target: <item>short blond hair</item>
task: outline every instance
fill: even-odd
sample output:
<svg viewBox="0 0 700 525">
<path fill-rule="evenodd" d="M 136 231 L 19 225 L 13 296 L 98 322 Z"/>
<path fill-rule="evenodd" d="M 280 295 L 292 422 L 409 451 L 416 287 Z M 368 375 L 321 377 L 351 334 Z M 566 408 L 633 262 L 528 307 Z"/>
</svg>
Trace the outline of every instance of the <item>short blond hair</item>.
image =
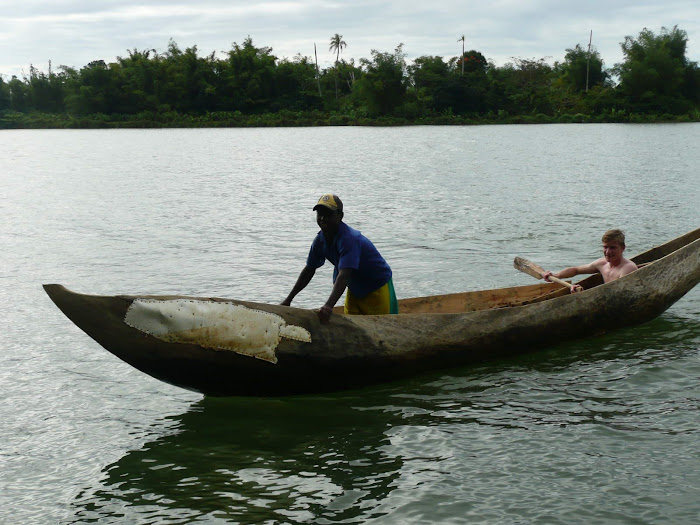
<svg viewBox="0 0 700 525">
<path fill-rule="evenodd" d="M 602 241 L 604 243 L 615 242 L 619 244 L 620 246 L 625 247 L 625 235 L 623 231 L 619 229 L 610 229 L 603 234 Z"/>
</svg>

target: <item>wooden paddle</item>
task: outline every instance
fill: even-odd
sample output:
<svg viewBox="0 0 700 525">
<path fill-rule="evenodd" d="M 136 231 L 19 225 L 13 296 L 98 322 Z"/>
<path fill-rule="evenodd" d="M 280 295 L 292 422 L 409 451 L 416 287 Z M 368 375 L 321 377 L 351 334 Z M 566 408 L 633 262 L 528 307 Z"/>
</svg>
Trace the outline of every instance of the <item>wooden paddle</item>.
<svg viewBox="0 0 700 525">
<path fill-rule="evenodd" d="M 542 279 L 545 273 L 544 269 L 538 265 L 526 259 L 519 257 L 515 257 L 514 262 L 514 267 L 518 270 L 538 279 Z M 551 275 L 548 277 L 551 281 L 569 288 L 573 292 L 576 286 Z"/>
</svg>

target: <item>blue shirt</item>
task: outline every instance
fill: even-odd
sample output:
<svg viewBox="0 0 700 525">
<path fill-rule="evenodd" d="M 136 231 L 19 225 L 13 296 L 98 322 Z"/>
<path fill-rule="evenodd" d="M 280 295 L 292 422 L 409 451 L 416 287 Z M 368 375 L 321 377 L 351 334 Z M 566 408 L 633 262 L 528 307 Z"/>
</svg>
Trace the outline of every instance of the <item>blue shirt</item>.
<svg viewBox="0 0 700 525">
<path fill-rule="evenodd" d="M 335 282 L 340 269 L 348 268 L 353 270 L 348 286 L 351 292 L 359 298 L 363 297 L 387 283 L 392 278 L 392 270 L 370 240 L 365 237 L 358 231 L 341 222 L 332 243 L 329 246 L 321 230 L 312 243 L 306 265 L 317 269 L 324 264 L 326 259 L 334 265 L 333 282 Z"/>
</svg>

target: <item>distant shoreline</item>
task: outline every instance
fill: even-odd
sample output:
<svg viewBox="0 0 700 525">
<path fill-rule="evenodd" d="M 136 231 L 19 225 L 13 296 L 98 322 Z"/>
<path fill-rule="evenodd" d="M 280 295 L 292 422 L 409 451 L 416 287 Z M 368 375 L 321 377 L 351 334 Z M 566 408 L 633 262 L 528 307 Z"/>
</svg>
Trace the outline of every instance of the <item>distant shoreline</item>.
<svg viewBox="0 0 700 525">
<path fill-rule="evenodd" d="M 211 128 L 288 127 L 366 126 L 375 127 L 430 125 L 463 125 L 598 123 L 677 123 L 700 122 L 700 115 L 691 115 L 607 113 L 598 115 L 570 114 L 551 116 L 542 114 L 532 115 L 465 116 L 455 115 L 438 115 L 415 118 L 391 117 L 359 117 L 318 111 L 302 112 L 285 111 L 274 113 L 248 115 L 235 112 L 222 112 L 199 115 L 178 114 L 173 112 L 163 113 L 145 112 L 133 115 L 111 115 L 99 114 L 84 116 L 74 116 L 66 114 L 34 113 L 23 113 L 6 111 L 0 113 L 0 130 L 21 129 L 88 129 Z"/>
</svg>

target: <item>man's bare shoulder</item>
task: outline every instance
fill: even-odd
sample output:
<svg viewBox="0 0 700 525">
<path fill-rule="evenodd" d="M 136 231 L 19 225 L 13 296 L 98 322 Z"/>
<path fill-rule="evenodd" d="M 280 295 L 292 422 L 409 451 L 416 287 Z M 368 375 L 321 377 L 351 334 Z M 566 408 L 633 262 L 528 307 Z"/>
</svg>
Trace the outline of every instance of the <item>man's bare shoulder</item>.
<svg viewBox="0 0 700 525">
<path fill-rule="evenodd" d="M 633 261 L 625 259 L 620 272 L 620 276 L 626 275 L 635 271 L 639 268 L 637 266 Z"/>
<path fill-rule="evenodd" d="M 607 260 L 603 257 L 594 261 L 588 265 L 591 268 L 598 272 L 602 272 L 603 268 L 605 268 L 607 264 Z"/>
</svg>

